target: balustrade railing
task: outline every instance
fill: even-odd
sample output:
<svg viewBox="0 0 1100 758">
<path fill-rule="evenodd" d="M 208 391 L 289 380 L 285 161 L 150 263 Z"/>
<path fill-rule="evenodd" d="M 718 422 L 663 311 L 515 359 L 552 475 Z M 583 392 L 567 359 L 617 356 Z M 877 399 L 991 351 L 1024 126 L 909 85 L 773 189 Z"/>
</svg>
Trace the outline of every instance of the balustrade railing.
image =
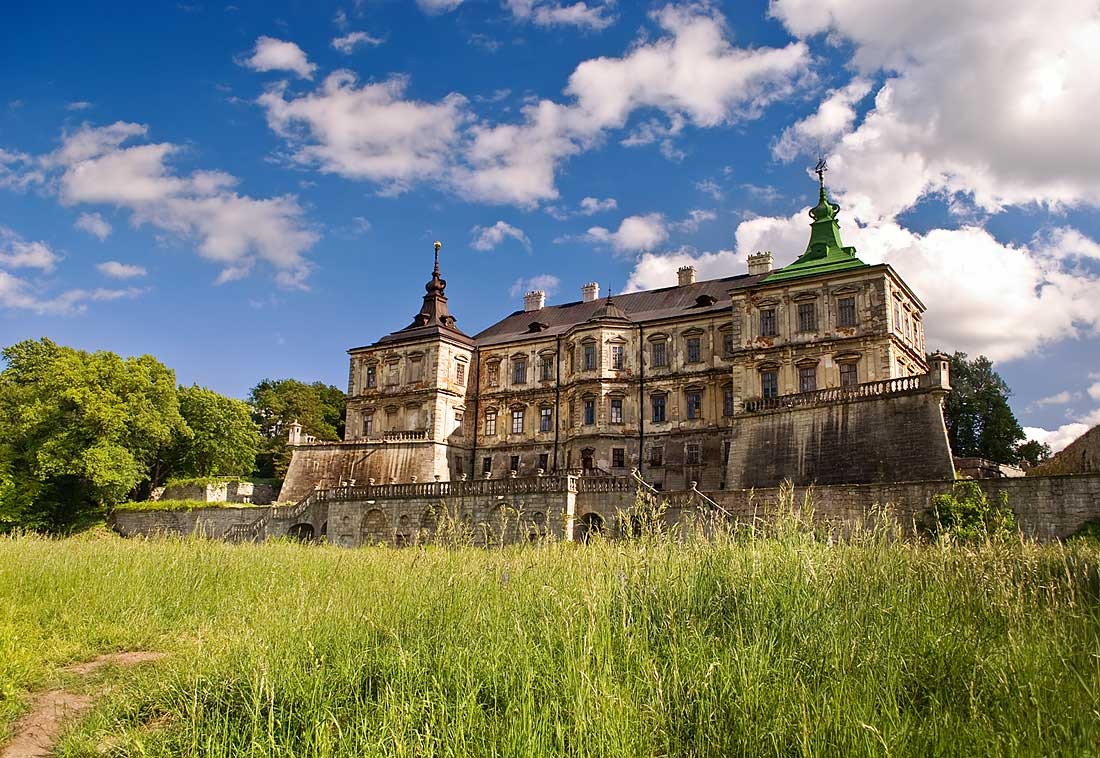
<svg viewBox="0 0 1100 758">
<path fill-rule="evenodd" d="M 745 401 L 743 405 L 744 412 L 752 412 L 808 406 L 862 398 L 903 394 L 923 389 L 926 385 L 925 376 L 916 375 L 859 384 L 849 387 L 842 387 L 764 398 L 756 398 Z"/>
</svg>

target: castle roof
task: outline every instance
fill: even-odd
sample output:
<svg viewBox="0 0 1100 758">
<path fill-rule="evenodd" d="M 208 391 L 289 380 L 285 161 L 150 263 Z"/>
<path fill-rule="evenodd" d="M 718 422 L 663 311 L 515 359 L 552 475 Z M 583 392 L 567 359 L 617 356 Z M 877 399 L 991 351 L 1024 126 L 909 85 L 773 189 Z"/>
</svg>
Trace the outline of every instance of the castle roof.
<svg viewBox="0 0 1100 758">
<path fill-rule="evenodd" d="M 470 337 L 457 328 L 455 318 L 450 314 L 445 294 L 446 280 L 441 279 L 439 265 L 439 251 L 442 243 L 435 242 L 435 261 L 432 277 L 425 286 L 426 291 L 421 308 L 412 321 L 407 327 L 382 337 L 376 344 L 387 344 L 400 342 L 417 341 L 430 338 L 444 337 L 472 347 L 474 343 Z"/>
<path fill-rule="evenodd" d="M 575 327 L 591 321 L 606 319 L 627 326 L 672 318 L 726 311 L 731 307 L 730 290 L 751 287 L 765 278 L 764 274 L 735 276 L 652 290 L 616 295 L 610 304 L 607 300 L 579 301 L 544 307 L 536 311 L 517 311 L 475 335 L 474 339 L 480 347 L 518 340 L 561 335 Z M 541 326 L 535 330 L 530 327 L 536 322 Z"/>
</svg>

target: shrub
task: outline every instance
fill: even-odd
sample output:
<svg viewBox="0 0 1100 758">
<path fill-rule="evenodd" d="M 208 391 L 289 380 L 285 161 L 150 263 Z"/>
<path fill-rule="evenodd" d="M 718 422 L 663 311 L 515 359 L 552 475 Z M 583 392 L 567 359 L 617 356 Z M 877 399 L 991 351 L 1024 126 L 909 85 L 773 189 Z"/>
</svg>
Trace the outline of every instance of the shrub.
<svg viewBox="0 0 1100 758">
<path fill-rule="evenodd" d="M 935 538 L 948 537 L 957 541 L 968 542 L 984 541 L 991 538 L 1007 536 L 1018 532 L 1018 524 L 1014 513 L 1009 506 L 1006 492 L 999 493 L 995 503 L 991 502 L 977 482 L 972 480 L 955 481 L 951 493 L 932 496 L 932 509 L 927 515 L 926 529 Z"/>
<path fill-rule="evenodd" d="M 1070 541 L 1084 540 L 1096 543 L 1100 543 L 1100 519 L 1088 520 L 1069 537 Z"/>
</svg>

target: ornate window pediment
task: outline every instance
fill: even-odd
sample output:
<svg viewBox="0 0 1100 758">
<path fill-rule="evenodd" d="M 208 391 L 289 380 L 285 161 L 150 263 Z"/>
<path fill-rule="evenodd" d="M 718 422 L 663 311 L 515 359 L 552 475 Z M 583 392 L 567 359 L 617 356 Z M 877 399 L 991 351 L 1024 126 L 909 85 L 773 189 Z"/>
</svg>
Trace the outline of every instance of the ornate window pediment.
<svg viewBox="0 0 1100 758">
<path fill-rule="evenodd" d="M 797 367 L 801 368 L 814 367 L 820 362 L 820 359 L 816 357 L 803 357 L 794 362 Z"/>
<path fill-rule="evenodd" d="M 796 294 L 792 296 L 792 300 L 798 303 L 815 301 L 820 297 L 820 293 L 813 291 L 809 291 Z"/>
<path fill-rule="evenodd" d="M 698 326 L 694 326 L 686 329 L 682 332 L 683 336 L 695 336 L 702 335 L 705 330 Z"/>
</svg>

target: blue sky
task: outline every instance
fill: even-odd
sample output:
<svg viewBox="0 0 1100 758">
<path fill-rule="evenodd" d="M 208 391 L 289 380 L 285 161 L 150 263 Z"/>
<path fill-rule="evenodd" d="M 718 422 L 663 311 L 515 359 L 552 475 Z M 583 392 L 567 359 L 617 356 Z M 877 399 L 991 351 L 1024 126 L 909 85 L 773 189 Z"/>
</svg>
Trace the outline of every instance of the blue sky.
<svg viewBox="0 0 1100 758">
<path fill-rule="evenodd" d="M 770 248 L 781 265 L 798 256 L 807 235 L 805 210 L 816 197 L 808 167 L 826 154 L 845 239 L 866 261 L 891 263 L 927 303 L 928 346 L 989 354 L 1014 390 L 1014 408 L 1031 435 L 1060 447 L 1100 419 L 1100 142 L 1093 138 L 1100 108 L 1100 12 L 1090 0 L 1065 0 L 1052 8 L 1012 0 L 992 16 L 983 1 L 806 0 L 729 3 L 558 2 L 551 0 L 385 0 L 336 3 L 194 2 L 179 3 L 34 4 L 6 8 L 0 30 L 0 344 L 42 336 L 82 348 L 153 354 L 175 369 L 178 379 L 241 397 L 264 376 L 346 383 L 345 350 L 405 325 L 418 308 L 435 238 L 443 241 L 442 266 L 459 326 L 471 334 L 522 305 L 523 290 L 541 285 L 552 303 L 578 299 L 582 283 L 594 280 L 617 291 L 669 285 L 679 264 L 694 263 L 704 279 L 743 272 L 747 253 Z"/>
</svg>

